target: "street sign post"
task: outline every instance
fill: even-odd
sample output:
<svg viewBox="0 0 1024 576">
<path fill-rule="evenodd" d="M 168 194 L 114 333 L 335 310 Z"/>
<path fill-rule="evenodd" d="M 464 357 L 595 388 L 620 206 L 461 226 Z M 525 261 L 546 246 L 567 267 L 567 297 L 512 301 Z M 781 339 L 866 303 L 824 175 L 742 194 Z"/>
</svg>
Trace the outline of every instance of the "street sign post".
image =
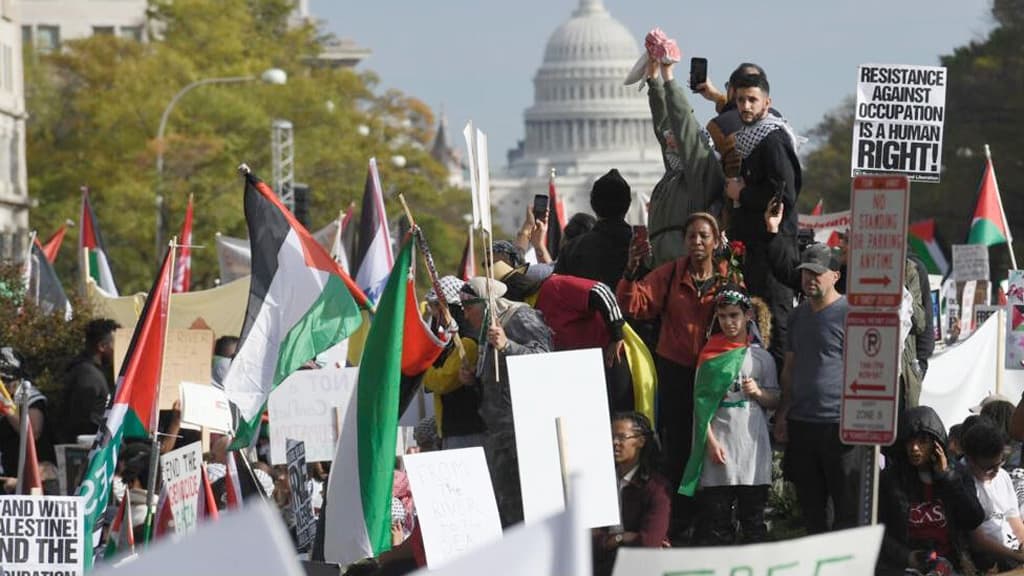
<svg viewBox="0 0 1024 576">
<path fill-rule="evenodd" d="M 899 348 L 900 322 L 898 312 L 865 312 L 853 310 L 848 313 L 846 324 L 846 343 L 844 355 L 845 373 L 840 426 L 842 443 L 850 444 L 889 445 L 895 442 L 898 405 Z"/>
<path fill-rule="evenodd" d="M 854 180 L 851 198 L 851 227 L 848 242 L 848 299 L 852 307 L 898 308 L 901 302 L 906 256 L 907 218 L 909 202 L 909 179 L 904 176 L 858 176 Z"/>
</svg>

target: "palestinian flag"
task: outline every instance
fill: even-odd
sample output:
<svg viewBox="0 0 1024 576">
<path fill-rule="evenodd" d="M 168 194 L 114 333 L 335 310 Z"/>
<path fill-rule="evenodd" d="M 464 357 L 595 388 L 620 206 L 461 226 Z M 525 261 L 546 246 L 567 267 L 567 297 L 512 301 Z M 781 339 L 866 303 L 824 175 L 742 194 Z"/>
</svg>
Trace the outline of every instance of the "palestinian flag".
<svg viewBox="0 0 1024 576">
<path fill-rule="evenodd" d="M 104 559 L 109 560 L 115 557 L 122 552 L 134 553 L 135 544 L 132 518 L 131 513 L 130 490 L 126 490 L 121 502 L 117 513 L 112 522 L 104 555 Z"/>
<path fill-rule="evenodd" d="M 391 236 L 389 230 L 380 180 L 376 160 L 371 157 L 364 188 L 359 227 L 359 243 L 352 265 L 356 273 L 355 280 L 359 287 L 373 302 L 377 302 L 388 278 L 394 262 L 391 245 Z"/>
<path fill-rule="evenodd" d="M 99 288 L 109 296 L 119 296 L 114 280 L 95 216 L 89 200 L 88 188 L 83 186 L 82 191 L 81 227 L 79 235 L 79 247 L 80 269 L 84 271 L 85 276 L 94 280 Z"/>
<path fill-rule="evenodd" d="M 693 496 L 699 486 L 704 460 L 708 426 L 728 389 L 739 375 L 748 352 L 747 345 L 731 342 L 720 333 L 711 336 L 703 348 L 699 357 L 695 381 L 694 396 L 693 441 L 691 451 L 678 492 L 684 495 Z"/>
<path fill-rule="evenodd" d="M 87 471 L 77 493 L 85 502 L 85 533 L 93 535 L 92 549 L 97 549 L 103 528 L 103 520 L 110 493 L 111 484 L 123 438 L 147 438 L 150 433 L 156 430 L 158 397 L 162 368 L 168 308 L 171 290 L 171 250 L 168 250 L 155 281 L 149 293 L 120 372 L 112 405 L 107 411 L 104 422 L 100 427 L 89 457 Z M 92 564 L 92 554 L 86 554 L 86 567 Z"/>
<path fill-rule="evenodd" d="M 72 311 L 71 306 L 60 281 L 43 247 L 33 233 L 31 250 L 25 264 L 25 283 L 27 299 L 35 303 L 44 314 L 60 313 L 67 321 L 71 319 Z"/>
<path fill-rule="evenodd" d="M 47 259 L 51 264 L 54 263 L 57 257 L 69 224 L 73 225 L 73 221 L 67 220 L 52 236 L 43 243 L 42 247 Z"/>
<path fill-rule="evenodd" d="M 191 269 L 191 255 L 193 216 L 193 198 L 190 194 L 182 229 L 178 239 L 179 245 L 176 249 L 178 253 L 175 263 L 175 271 L 173 289 L 174 293 L 186 293 L 190 291 Z"/>
<path fill-rule="evenodd" d="M 407 237 L 380 298 L 378 309 L 370 329 L 360 367 L 355 399 L 345 413 L 329 485 L 324 528 L 325 556 L 327 561 L 348 564 L 367 557 L 376 556 L 390 548 L 391 502 L 401 380 L 403 372 L 428 366 L 438 356 L 419 340 L 421 334 L 415 324 L 423 325 L 418 315 L 411 274 L 413 243 Z M 409 320 L 415 315 L 415 323 Z"/>
<path fill-rule="evenodd" d="M 252 271 L 248 304 L 237 353 L 224 380 L 224 388 L 228 398 L 240 410 L 240 421 L 232 449 L 247 446 L 252 440 L 269 394 L 288 376 L 309 360 L 347 338 L 362 322 L 361 309 L 370 307 L 367 298 L 324 249 L 283 205 L 273 191 L 261 180 L 247 172 L 244 203 L 251 246 Z"/>
<path fill-rule="evenodd" d="M 564 206 L 557 193 L 555 182 L 555 177 L 553 171 L 549 178 L 549 211 L 546 243 L 549 253 L 553 259 L 557 259 L 561 243 L 563 231 L 566 224 L 565 211 Z"/>
<path fill-rule="evenodd" d="M 949 271 L 949 264 L 939 245 L 936 236 L 934 218 L 910 224 L 908 231 L 908 243 L 917 255 L 924 262 L 929 273 L 945 276 Z"/>
<path fill-rule="evenodd" d="M 993 164 L 988 156 L 980 188 L 976 207 L 967 242 L 969 244 L 979 244 L 988 246 L 1013 242 L 1002 204 Z M 986 153 L 989 151 L 986 145 Z"/>
</svg>

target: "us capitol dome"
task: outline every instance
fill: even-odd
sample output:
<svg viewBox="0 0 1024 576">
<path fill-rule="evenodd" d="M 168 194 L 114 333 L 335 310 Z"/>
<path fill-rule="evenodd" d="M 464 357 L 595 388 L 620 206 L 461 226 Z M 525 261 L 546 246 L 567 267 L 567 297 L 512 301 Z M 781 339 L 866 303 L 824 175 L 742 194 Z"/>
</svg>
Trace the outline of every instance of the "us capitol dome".
<svg viewBox="0 0 1024 576">
<path fill-rule="evenodd" d="M 642 195 L 647 197 L 664 172 L 659 145 L 654 135 L 646 88 L 641 92 L 636 85 L 624 87 L 623 82 L 641 52 L 633 34 L 610 14 L 600 0 L 581 0 L 570 19 L 556 29 L 548 40 L 542 64 L 534 77 L 534 103 L 525 112 L 525 137 L 507 156 L 507 165 L 501 169 L 492 151 L 491 189 L 493 214 L 506 233 L 512 234 L 522 222 L 526 205 L 532 205 L 533 194 L 546 193 L 550 170 L 555 168 L 557 191 L 565 206 L 566 219 L 576 212 L 590 212 L 589 195 L 593 181 L 611 168 L 617 168 L 630 184 L 634 198 L 627 220 L 640 224 Z"/>
</svg>

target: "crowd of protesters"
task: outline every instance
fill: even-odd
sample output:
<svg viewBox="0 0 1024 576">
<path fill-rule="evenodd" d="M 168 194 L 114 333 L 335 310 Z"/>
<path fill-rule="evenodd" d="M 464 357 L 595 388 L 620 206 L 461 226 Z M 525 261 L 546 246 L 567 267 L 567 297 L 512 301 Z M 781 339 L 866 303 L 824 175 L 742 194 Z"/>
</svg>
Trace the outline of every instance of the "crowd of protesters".
<svg viewBox="0 0 1024 576">
<path fill-rule="evenodd" d="M 855 526 L 866 457 L 863 448 L 841 443 L 839 431 L 846 315 L 845 249 L 799 242 L 796 205 L 803 184 L 798 149 L 801 142 L 772 103 L 767 72 L 752 63 L 738 65 L 722 93 L 708 81 L 689 87 L 715 104 L 717 116 L 702 128 L 673 72 L 680 55 L 670 39 L 651 33 L 644 79 L 667 173 L 653 190 L 648 227 L 631 228 L 624 220 L 634 198 L 628 182 L 614 168 L 594 182 L 589 200 L 595 216 L 573 215 L 559 247 L 546 245 L 547 215 L 528 210 L 515 240 L 495 242 L 491 276 L 465 280 L 446 275 L 426 296 L 426 316 L 435 332 L 450 334 L 449 347 L 421 379 L 437 402 L 436 415 L 415 429 L 419 450 L 483 447 L 488 462 L 501 521 L 506 528 L 524 520 L 506 361 L 512 356 L 588 348 L 603 349 L 613 455 L 620 491 L 621 524 L 593 530 L 594 573 L 610 574 L 619 547 L 715 546 L 766 541 L 773 535 L 766 518 L 775 452 L 781 452 L 783 476 L 793 485 L 806 534 Z M 878 572 L 973 573 L 1022 565 L 1024 480 L 1019 439 L 1024 438 L 1024 418 L 1006 398 L 989 398 L 963 423 L 943 423 L 932 409 L 919 405 L 920 387 L 933 349 L 931 306 L 924 303 L 923 266 L 910 259 L 900 314 L 905 336 L 900 372 L 899 440 L 885 451 L 878 512 L 886 528 Z M 60 414 L 47 410 L 46 398 L 24 383 L 41 462 L 53 462 L 53 445 L 95 433 L 110 402 L 114 321 L 96 320 L 88 326 L 84 353 L 68 368 Z M 423 563 L 414 505 L 398 458 L 395 473 L 393 553 L 349 572 L 395 574 Z M 123 448 L 115 499 L 129 492 L 144 512 L 152 446 L 133 444 Z M 264 437 L 248 472 L 261 492 L 288 509 L 287 472 L 268 464 Z M 8 478 L 17 467 L 18 419 L 0 419 L 0 465 Z M 218 505 L 226 505 L 227 439 L 214 438 L 208 457 L 211 482 L 220 483 Z M 190 441 L 174 410 L 164 420 L 163 452 Z M 15 351 L 0 348 L 0 375 L 11 390 L 23 380 Z M 227 371 L 238 339 L 218 340 L 213 369 L 215 382 Z M 310 465 L 314 508 L 321 507 L 329 466 Z M 725 380 L 704 368 L 729 351 L 741 351 Z M 645 375 L 630 347 L 647 348 L 653 374 Z M 656 397 L 646 401 L 638 391 L 656 374 Z M 454 339 L 460 339 L 466 355 L 452 354 Z M 145 513 L 132 515 L 140 526 Z"/>
</svg>

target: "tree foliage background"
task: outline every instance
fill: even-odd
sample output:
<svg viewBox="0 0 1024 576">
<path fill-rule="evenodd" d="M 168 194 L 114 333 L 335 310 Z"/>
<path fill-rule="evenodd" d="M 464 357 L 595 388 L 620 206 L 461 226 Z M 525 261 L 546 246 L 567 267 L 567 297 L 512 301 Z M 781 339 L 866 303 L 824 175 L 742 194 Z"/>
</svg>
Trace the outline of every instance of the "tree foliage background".
<svg viewBox="0 0 1024 576">
<path fill-rule="evenodd" d="M 287 25 L 292 6 L 288 0 L 150 0 L 148 44 L 108 35 L 68 42 L 62 52 L 50 54 L 26 52 L 29 189 L 40 205 L 32 213 L 33 224 L 43 238 L 68 218 L 79 219 L 80 187 L 87 184 L 121 293 L 147 290 L 156 267 L 157 249 L 155 242 L 157 178 L 154 161 L 162 145 L 166 162 L 160 189 L 168 205 L 170 235 L 179 232 L 189 194 L 196 198 L 193 243 L 206 246 L 193 252 L 193 288 L 210 287 L 218 274 L 214 233 L 247 237 L 242 202 L 243 186 L 234 169 L 243 161 L 269 183 L 271 177 L 270 126 L 273 118 L 287 119 L 294 125 L 296 181 L 311 185 L 310 229 L 324 226 L 352 201 L 360 204 L 369 157 L 377 156 L 392 221 L 402 213 L 396 195 L 403 191 L 428 237 L 441 270 L 455 269 L 464 240 L 463 214 L 470 211 L 468 193 L 444 186 L 444 170 L 427 152 L 436 120 L 427 105 L 398 91 L 378 92 L 376 75 L 312 65 L 324 39 L 312 25 L 297 27 Z M 199 87 L 182 98 L 171 114 L 163 143 L 156 140 L 160 115 L 177 91 L 197 79 L 232 76 L 257 76 L 272 66 L 288 72 L 287 85 L 277 86 L 253 82 Z M 77 262 L 73 231 L 57 262 L 58 273 L 70 286 Z M 399 170 L 388 161 L 394 155 L 404 156 L 408 164 Z M 359 134 L 360 125 L 371 128 L 367 137 Z"/>
<path fill-rule="evenodd" d="M 913 183 L 911 189 L 911 221 L 935 217 L 939 233 L 949 244 L 965 242 L 971 221 L 985 164 L 984 144 L 990 145 L 1005 211 L 1014 236 L 1024 240 L 1024 156 L 1020 152 L 1021 135 L 1024 128 L 1024 57 L 1024 0 L 994 0 L 992 6 L 993 29 L 986 38 L 956 49 L 952 54 L 940 56 L 941 65 L 948 67 L 942 179 L 940 184 Z M 826 211 L 838 211 L 848 208 L 850 189 L 850 166 L 853 126 L 854 101 L 851 97 L 826 116 L 809 134 L 815 147 L 805 158 L 805 184 L 800 201 L 801 210 L 808 211 L 819 197 L 823 198 Z M 1006 279 L 1002 272 L 1010 265 L 1006 246 L 996 246 L 991 250 L 995 278 Z"/>
</svg>

